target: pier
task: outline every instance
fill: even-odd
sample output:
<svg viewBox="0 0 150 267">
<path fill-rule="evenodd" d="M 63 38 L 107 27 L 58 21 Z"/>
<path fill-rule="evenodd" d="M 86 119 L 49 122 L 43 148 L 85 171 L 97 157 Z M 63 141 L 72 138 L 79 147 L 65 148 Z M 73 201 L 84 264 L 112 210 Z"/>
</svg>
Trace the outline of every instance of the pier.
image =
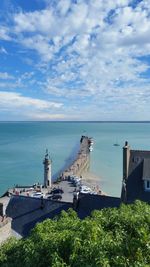
<svg viewBox="0 0 150 267">
<path fill-rule="evenodd" d="M 86 136 L 82 136 L 80 142 L 80 147 L 77 155 L 75 159 L 67 169 L 63 171 L 61 175 L 61 179 L 64 179 L 68 177 L 73 175 L 80 176 L 81 176 L 83 172 L 88 170 L 90 166 L 90 152 L 89 148 L 91 143 L 90 142 L 91 139 Z"/>
</svg>

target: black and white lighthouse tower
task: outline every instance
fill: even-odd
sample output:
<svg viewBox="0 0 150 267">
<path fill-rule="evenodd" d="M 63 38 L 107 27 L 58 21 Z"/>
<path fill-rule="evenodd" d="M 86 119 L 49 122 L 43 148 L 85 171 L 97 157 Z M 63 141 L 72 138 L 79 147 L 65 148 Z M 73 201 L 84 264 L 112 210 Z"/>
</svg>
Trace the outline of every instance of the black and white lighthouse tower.
<svg viewBox="0 0 150 267">
<path fill-rule="evenodd" d="M 45 158 L 43 162 L 44 166 L 44 187 L 51 187 L 51 164 L 52 162 L 49 155 L 48 150 L 47 148 L 46 151 Z"/>
</svg>

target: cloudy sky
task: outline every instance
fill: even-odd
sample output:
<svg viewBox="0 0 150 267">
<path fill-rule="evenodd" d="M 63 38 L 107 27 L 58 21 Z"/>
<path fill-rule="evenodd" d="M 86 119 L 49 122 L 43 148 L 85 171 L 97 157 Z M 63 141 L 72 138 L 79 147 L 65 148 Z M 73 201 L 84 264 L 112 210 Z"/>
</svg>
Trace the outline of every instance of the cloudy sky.
<svg viewBox="0 0 150 267">
<path fill-rule="evenodd" d="M 4 0 L 0 0 L 0 120 L 150 120 L 150 0 L 82 0 Z"/>
</svg>

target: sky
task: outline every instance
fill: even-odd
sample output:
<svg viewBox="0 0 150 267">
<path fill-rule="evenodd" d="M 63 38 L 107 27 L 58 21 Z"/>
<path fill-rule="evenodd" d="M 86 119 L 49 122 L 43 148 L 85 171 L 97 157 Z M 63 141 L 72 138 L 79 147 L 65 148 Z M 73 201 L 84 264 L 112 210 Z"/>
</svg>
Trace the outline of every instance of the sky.
<svg viewBox="0 0 150 267">
<path fill-rule="evenodd" d="M 84 0 L 0 0 L 0 121 L 21 121 L 25 120 L 48 121 L 89 120 L 93 121 L 106 120 L 150 120 L 150 5 L 150 0 Z"/>
</svg>

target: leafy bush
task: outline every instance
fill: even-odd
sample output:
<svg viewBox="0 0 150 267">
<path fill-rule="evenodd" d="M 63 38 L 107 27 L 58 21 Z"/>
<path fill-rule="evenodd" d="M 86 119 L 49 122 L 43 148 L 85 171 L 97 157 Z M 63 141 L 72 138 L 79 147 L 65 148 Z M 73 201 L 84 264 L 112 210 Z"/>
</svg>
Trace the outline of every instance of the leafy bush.
<svg viewBox="0 0 150 267">
<path fill-rule="evenodd" d="M 76 267 L 127 267 L 146 267 L 150 266 L 150 206 L 137 200 L 133 205 L 123 205 L 119 208 L 114 208 L 104 209 L 100 211 L 94 211 L 91 216 L 83 220 L 79 219 L 74 211 L 70 209 L 67 213 L 63 211 L 60 217 L 53 220 L 49 219 L 39 224 L 33 229 L 29 238 L 20 240 L 11 239 L 0 247 L 0 266 L 5 267 L 67 267 L 71 266 Z"/>
</svg>

